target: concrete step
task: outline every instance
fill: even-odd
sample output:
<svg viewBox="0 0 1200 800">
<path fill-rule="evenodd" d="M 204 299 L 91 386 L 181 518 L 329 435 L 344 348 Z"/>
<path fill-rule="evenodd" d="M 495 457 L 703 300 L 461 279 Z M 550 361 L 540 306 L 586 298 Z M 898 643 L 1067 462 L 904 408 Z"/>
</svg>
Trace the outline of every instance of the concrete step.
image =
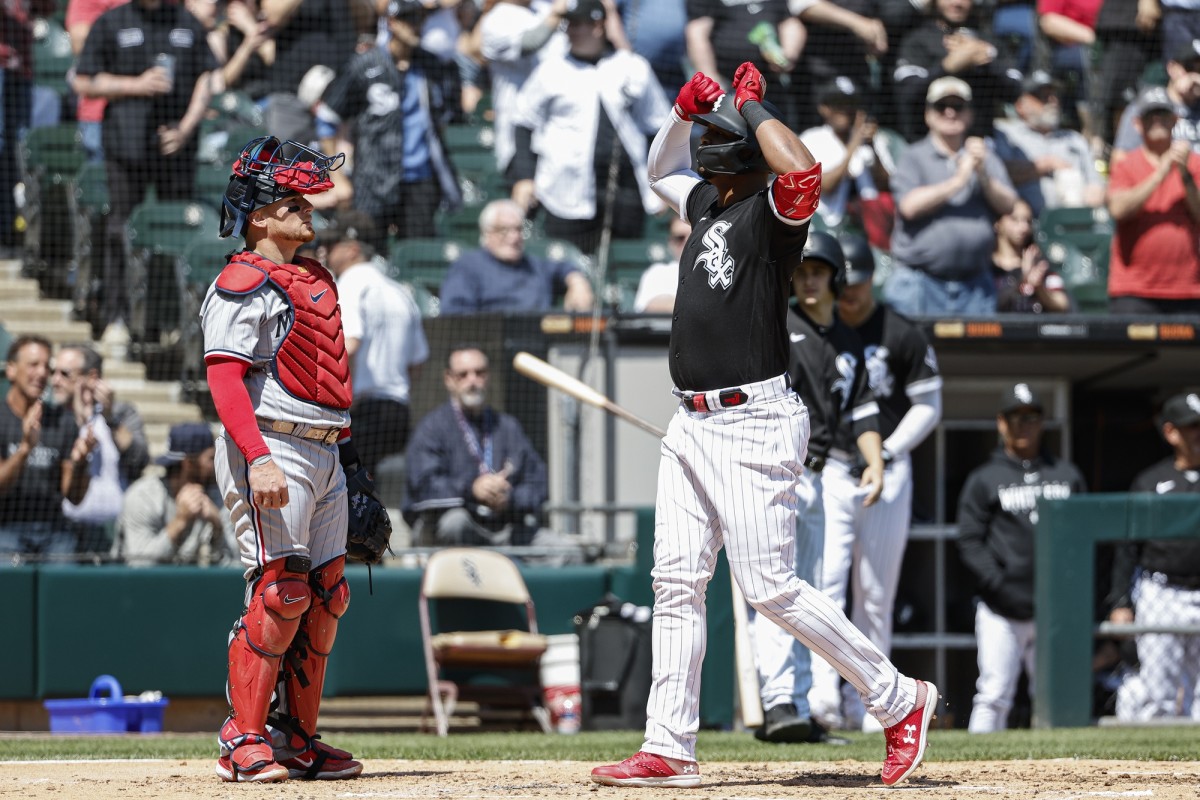
<svg viewBox="0 0 1200 800">
<path fill-rule="evenodd" d="M 118 399 L 131 403 L 140 409 L 143 404 L 179 404 L 180 388 L 177 384 L 169 383 L 158 383 L 117 381 L 109 379 L 108 382 Z"/>
<path fill-rule="evenodd" d="M 26 303 L 38 301 L 40 297 L 40 287 L 37 281 L 31 278 L 23 278 L 18 276 L 10 278 L 0 279 L 0 294 L 9 302 L 21 302 Z"/>
<path fill-rule="evenodd" d="M 21 335 L 39 335 L 45 337 L 54 344 L 60 344 L 91 341 L 92 335 L 91 326 L 85 322 L 77 321 L 57 321 L 29 320 L 23 321 L 19 320 L 11 324 L 5 321 L 5 328 L 14 337 Z"/>
<path fill-rule="evenodd" d="M 146 424 L 165 424 L 169 425 L 182 422 L 203 421 L 200 409 L 194 405 L 172 402 L 148 402 L 138 404 L 138 410 Z"/>
<path fill-rule="evenodd" d="M 0 259 L 0 281 L 10 278 L 17 278 L 21 277 L 22 263 L 19 259 Z"/>
<path fill-rule="evenodd" d="M 141 362 L 116 359 L 106 359 L 103 363 L 103 373 L 106 379 L 111 382 L 115 380 L 145 382 L 146 370 L 145 365 Z"/>
<path fill-rule="evenodd" d="M 7 329 L 27 321 L 40 322 L 71 322 L 72 303 L 65 300 L 39 300 L 31 303 L 29 299 L 12 300 L 5 292 L 0 284 L 0 297 L 5 298 L 0 303 L 0 319 L 4 320 Z"/>
</svg>

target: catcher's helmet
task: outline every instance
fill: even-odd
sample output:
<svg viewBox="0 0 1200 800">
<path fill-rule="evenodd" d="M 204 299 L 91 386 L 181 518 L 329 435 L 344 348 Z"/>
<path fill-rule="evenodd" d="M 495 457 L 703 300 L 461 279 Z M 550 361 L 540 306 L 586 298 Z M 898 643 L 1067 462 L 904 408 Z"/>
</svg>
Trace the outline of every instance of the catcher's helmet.
<svg viewBox="0 0 1200 800">
<path fill-rule="evenodd" d="M 718 97 L 709 113 L 693 115 L 693 121 L 732 137 L 735 141 L 698 146 L 696 154 L 697 163 L 708 173 L 721 174 L 740 174 L 757 171 L 768 172 L 769 168 L 756 141 L 745 120 L 735 106 L 732 96 L 727 93 Z M 776 110 L 771 104 L 763 102 L 764 107 L 777 117 Z"/>
<path fill-rule="evenodd" d="M 838 239 L 843 251 L 846 266 L 845 271 L 845 285 L 854 285 L 872 281 L 875 265 L 874 256 L 868 241 L 863 235 L 850 233 L 841 235 Z"/>
<path fill-rule="evenodd" d="M 219 237 L 238 236 L 244 235 L 246 219 L 254 210 L 264 207 L 292 194 L 316 194 L 331 188 L 333 184 L 328 174 L 344 164 L 345 154 L 328 156 L 294 141 L 283 142 L 272 136 L 254 138 L 245 146 L 232 168 L 233 172 L 223 198 Z"/>
<path fill-rule="evenodd" d="M 829 264 L 833 270 L 831 281 L 831 289 L 835 297 L 839 296 L 842 289 L 846 284 L 846 263 L 843 251 L 838 241 L 832 234 L 822 231 L 810 231 L 802 255 L 802 261 L 811 260 L 817 260 Z"/>
</svg>

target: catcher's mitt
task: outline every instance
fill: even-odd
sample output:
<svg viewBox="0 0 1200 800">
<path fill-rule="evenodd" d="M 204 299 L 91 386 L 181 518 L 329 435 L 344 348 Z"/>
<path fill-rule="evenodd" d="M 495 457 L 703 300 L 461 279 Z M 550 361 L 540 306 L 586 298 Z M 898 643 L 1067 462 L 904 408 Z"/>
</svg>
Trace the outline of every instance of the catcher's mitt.
<svg viewBox="0 0 1200 800">
<path fill-rule="evenodd" d="M 358 468 L 347 472 L 348 529 L 346 557 L 348 561 L 376 564 L 381 561 L 384 551 L 389 549 L 392 527 L 388 513 L 376 494 L 373 482 L 366 470 Z"/>
</svg>

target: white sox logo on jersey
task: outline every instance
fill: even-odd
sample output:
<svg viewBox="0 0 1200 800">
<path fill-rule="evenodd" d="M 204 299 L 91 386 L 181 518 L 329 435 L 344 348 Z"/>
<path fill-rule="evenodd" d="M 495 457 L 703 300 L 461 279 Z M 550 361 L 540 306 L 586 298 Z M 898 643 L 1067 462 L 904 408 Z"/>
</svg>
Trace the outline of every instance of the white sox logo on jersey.
<svg viewBox="0 0 1200 800">
<path fill-rule="evenodd" d="M 731 286 L 733 278 L 734 260 L 728 253 L 726 240 L 723 234 L 732 226 L 730 221 L 718 221 L 707 230 L 701 239 L 706 248 L 697 259 L 695 266 L 702 266 L 709 274 L 709 287 L 716 288 L 719 283 L 722 289 L 727 289 Z"/>
<path fill-rule="evenodd" d="M 373 116 L 382 117 L 394 112 L 400 107 L 400 96 L 394 88 L 384 83 L 371 83 L 366 92 L 366 96 L 368 107 L 368 113 Z"/>
<path fill-rule="evenodd" d="M 867 377 L 870 388 L 877 398 L 886 398 L 892 396 L 895 386 L 895 379 L 888 367 L 889 349 L 882 345 L 868 345 L 865 350 Z"/>
<path fill-rule="evenodd" d="M 853 354 L 846 352 L 838 354 L 835 360 L 836 369 L 840 377 L 834 382 L 831 388 L 832 393 L 839 398 L 839 406 L 841 411 L 845 411 L 851 398 L 854 382 L 854 378 L 857 366 L 857 359 Z"/>
</svg>

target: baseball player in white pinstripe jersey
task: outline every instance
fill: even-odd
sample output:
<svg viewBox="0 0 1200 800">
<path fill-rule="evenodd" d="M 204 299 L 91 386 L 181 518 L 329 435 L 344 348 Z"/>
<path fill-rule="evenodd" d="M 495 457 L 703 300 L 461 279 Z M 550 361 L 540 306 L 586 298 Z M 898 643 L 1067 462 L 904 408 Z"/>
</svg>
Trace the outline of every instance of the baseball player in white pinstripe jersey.
<svg viewBox="0 0 1200 800">
<path fill-rule="evenodd" d="M 327 657 L 350 596 L 344 573 L 347 534 L 347 475 L 353 476 L 355 458 L 348 439 L 351 392 L 349 368 L 333 276 L 316 261 L 294 256 L 300 245 L 314 238 L 309 196 L 332 187 L 328 172 L 340 166 L 344 156 L 329 157 L 292 142 L 264 137 L 249 142 L 238 160 L 224 198 L 221 235 L 245 236 L 247 248 L 236 253 L 209 290 L 201 310 L 208 381 L 223 428 L 216 445 L 216 470 L 221 492 L 232 517 L 248 582 L 244 612 L 230 636 L 228 696 L 232 712 L 220 731 L 221 756 L 215 769 L 222 780 L 266 782 L 290 778 L 337 779 L 358 776 L 363 766 L 347 753 L 318 741 L 316 727 Z"/>
<path fill-rule="evenodd" d="M 868 382 L 879 406 L 879 422 L 886 468 L 883 492 L 878 502 L 865 506 L 860 481 L 862 465 L 837 457 L 829 459 L 824 473 L 825 541 L 819 585 L 828 597 L 844 607 L 848 588 L 853 580 L 851 620 L 883 653 L 890 653 L 894 602 L 910 524 L 912 497 L 911 452 L 935 429 L 942 415 L 941 379 L 933 349 L 923 334 L 907 319 L 874 300 L 871 287 L 875 261 L 866 238 L 854 235 L 841 237 L 846 264 L 846 284 L 838 298 L 839 319 L 854 328 L 864 344 Z M 856 691 L 848 684 L 839 692 L 839 675 L 828 662 L 818 656 L 813 659 L 809 698 L 812 715 L 824 725 L 878 731 L 879 723 L 865 711 Z"/>
<path fill-rule="evenodd" d="M 706 646 L 705 593 L 720 550 L 725 549 L 733 578 L 752 607 L 815 651 L 834 661 L 886 727 L 887 753 L 881 774 L 887 786 L 905 780 L 921 763 L 939 694 L 933 684 L 902 675 L 849 621 L 837 605 L 795 575 L 794 562 L 798 478 L 805 459 L 809 430 L 808 411 L 788 383 L 787 298 L 791 268 L 798 263 L 820 195 L 821 169 L 801 141 L 762 103 L 765 82 L 753 64 L 745 63 L 735 73 L 732 93 L 723 96 L 714 80 L 698 72 L 679 93 L 675 107 L 654 140 L 648 165 L 652 188 L 694 228 L 682 254 L 669 354 L 670 372 L 681 402 L 662 443 L 657 499 L 654 556 L 653 680 L 648 705 L 645 739 L 640 751 L 623 762 L 594 768 L 591 779 L 605 785 L 693 787 L 701 783 L 695 748 L 699 717 L 700 670 Z M 705 126 L 696 157 L 700 175 L 691 170 L 690 136 L 693 120 Z"/>
</svg>

